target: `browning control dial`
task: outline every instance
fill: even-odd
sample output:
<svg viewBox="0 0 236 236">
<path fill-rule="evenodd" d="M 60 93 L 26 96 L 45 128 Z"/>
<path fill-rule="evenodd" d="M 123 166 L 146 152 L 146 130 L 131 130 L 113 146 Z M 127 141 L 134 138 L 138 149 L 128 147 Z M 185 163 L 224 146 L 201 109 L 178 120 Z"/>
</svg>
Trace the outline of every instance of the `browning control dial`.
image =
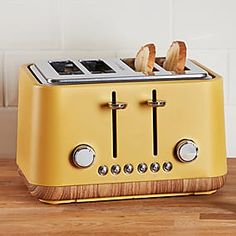
<svg viewBox="0 0 236 236">
<path fill-rule="evenodd" d="M 89 145 L 83 144 L 78 146 L 74 149 L 74 150 L 72 154 L 72 160 L 75 166 L 84 168 L 88 167 L 94 162 L 95 156 L 95 152 Z"/>
<path fill-rule="evenodd" d="M 198 148 L 194 142 L 192 140 L 184 139 L 185 140 L 181 140 L 176 146 L 176 155 L 181 162 L 190 162 L 197 158 L 198 152 Z"/>
</svg>

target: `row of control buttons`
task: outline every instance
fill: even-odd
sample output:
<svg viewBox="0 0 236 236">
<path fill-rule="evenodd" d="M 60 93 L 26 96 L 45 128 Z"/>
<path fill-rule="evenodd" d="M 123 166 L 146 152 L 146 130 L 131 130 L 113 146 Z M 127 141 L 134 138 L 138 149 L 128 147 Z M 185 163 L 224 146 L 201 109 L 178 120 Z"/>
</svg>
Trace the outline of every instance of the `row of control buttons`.
<svg viewBox="0 0 236 236">
<path fill-rule="evenodd" d="M 111 173 L 114 175 L 118 175 L 121 171 L 121 166 L 117 164 L 111 166 Z M 154 173 L 158 172 L 160 169 L 160 164 L 157 162 L 152 162 L 150 166 L 150 170 Z M 132 164 L 126 164 L 125 166 L 124 164 L 123 170 L 125 174 L 130 174 L 133 172 L 134 168 Z M 140 163 L 137 167 L 138 172 L 141 173 L 145 173 L 148 169 L 148 167 L 146 163 Z M 103 165 L 98 168 L 98 174 L 103 176 L 107 174 L 108 172 L 108 167 L 105 165 Z M 173 166 L 171 162 L 164 162 L 162 167 L 164 171 L 168 172 L 172 170 Z"/>
</svg>

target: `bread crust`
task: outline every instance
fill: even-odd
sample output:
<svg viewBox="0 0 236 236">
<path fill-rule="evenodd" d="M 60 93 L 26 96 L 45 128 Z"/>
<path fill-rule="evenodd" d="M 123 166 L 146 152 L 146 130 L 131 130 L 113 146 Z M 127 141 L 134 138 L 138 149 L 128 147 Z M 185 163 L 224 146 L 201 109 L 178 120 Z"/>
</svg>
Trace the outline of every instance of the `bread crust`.
<svg viewBox="0 0 236 236">
<path fill-rule="evenodd" d="M 167 53 L 166 59 L 164 62 L 163 67 L 165 70 L 174 72 L 178 74 L 180 74 L 184 73 L 185 69 L 186 59 L 187 49 L 185 43 L 182 41 L 174 41 L 171 45 Z"/>
<path fill-rule="evenodd" d="M 154 62 L 155 64 L 156 49 L 155 45 L 153 43 L 147 44 L 140 49 L 136 55 L 135 62 L 134 61 L 135 71 L 139 72 L 143 72 L 146 75 L 151 75 L 153 74 Z"/>
</svg>

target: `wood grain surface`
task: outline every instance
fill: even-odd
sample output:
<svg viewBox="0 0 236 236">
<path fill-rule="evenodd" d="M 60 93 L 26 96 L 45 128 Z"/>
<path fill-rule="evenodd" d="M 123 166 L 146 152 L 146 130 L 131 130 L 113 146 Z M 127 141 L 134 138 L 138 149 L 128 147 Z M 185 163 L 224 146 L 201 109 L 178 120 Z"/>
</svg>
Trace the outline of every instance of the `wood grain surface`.
<svg viewBox="0 0 236 236">
<path fill-rule="evenodd" d="M 41 203 L 29 193 L 22 179 L 17 172 L 17 167 L 14 160 L 3 160 L 0 160 L 0 235 L 98 235 L 127 235 L 193 235 L 236 235 L 236 159 L 228 159 L 228 164 L 229 172 L 225 186 L 212 195 L 157 198 L 134 200 L 81 203 L 77 203 L 57 205 L 52 205 Z"/>
<path fill-rule="evenodd" d="M 129 196 L 150 195 L 154 194 L 183 193 L 188 193 L 203 192 L 220 189 L 224 184 L 227 176 L 223 176 L 208 178 L 181 179 L 171 180 L 151 181 L 133 182 L 123 183 L 101 184 L 84 185 L 72 186 L 61 186 L 55 187 L 34 185 L 29 183 L 19 168 L 18 172 L 22 177 L 32 195 L 42 200 L 58 201 L 65 200 L 83 199 L 102 198 L 116 197 Z"/>
</svg>

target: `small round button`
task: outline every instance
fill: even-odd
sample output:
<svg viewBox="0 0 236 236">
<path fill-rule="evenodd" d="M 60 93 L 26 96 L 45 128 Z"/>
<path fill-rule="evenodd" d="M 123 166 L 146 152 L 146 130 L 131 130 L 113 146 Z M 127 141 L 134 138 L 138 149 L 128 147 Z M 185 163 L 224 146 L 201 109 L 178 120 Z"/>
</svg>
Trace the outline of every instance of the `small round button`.
<svg viewBox="0 0 236 236">
<path fill-rule="evenodd" d="M 98 170 L 98 174 L 103 176 L 107 174 L 108 172 L 108 167 L 105 165 L 103 165 L 99 167 Z"/>
<path fill-rule="evenodd" d="M 167 172 L 171 171 L 173 167 L 172 163 L 170 162 L 165 162 L 163 165 L 163 170 Z"/>
<path fill-rule="evenodd" d="M 115 175 L 119 174 L 121 170 L 121 167 L 118 165 L 113 165 L 111 168 L 111 173 Z"/>
<path fill-rule="evenodd" d="M 155 162 L 150 165 L 150 170 L 155 173 L 159 171 L 160 167 L 159 163 Z"/>
<path fill-rule="evenodd" d="M 191 140 L 184 139 L 186 140 L 181 140 L 176 146 L 176 154 L 178 158 L 181 162 L 190 162 L 197 158 L 198 152 L 198 148 L 195 143 Z"/>
<path fill-rule="evenodd" d="M 138 171 L 141 173 L 145 173 L 147 170 L 147 165 L 144 163 L 142 163 L 138 165 Z"/>
<path fill-rule="evenodd" d="M 88 167 L 94 162 L 95 156 L 95 152 L 92 147 L 88 146 L 90 145 L 83 144 L 78 146 L 77 146 L 74 150 L 72 154 L 72 159 L 75 166 L 84 168 Z"/>
<path fill-rule="evenodd" d="M 126 164 L 124 167 L 124 172 L 127 174 L 131 174 L 133 172 L 133 168 L 132 164 Z"/>
</svg>

